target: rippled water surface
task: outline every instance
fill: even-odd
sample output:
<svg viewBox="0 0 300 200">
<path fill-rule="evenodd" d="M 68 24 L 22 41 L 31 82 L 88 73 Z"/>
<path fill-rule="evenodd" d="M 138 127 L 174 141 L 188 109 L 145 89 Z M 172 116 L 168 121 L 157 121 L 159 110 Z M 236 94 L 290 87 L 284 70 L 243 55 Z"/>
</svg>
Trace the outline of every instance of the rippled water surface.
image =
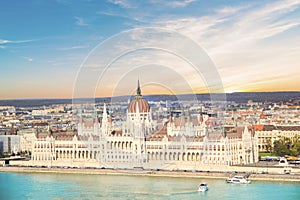
<svg viewBox="0 0 300 200">
<path fill-rule="evenodd" d="M 238 185 L 228 184 L 222 179 L 177 178 L 157 177 L 130 176 L 110 175 L 84 175 L 80 174 L 28 173 L 6 173 L 2 172 L 0 175 L 0 199 L 77 199 L 182 199 L 212 199 L 210 200 L 220 199 L 224 200 L 231 199 L 238 199 L 243 200 L 250 199 L 273 200 L 300 200 L 300 184 L 298 183 L 252 181 L 250 185 Z M 200 182 L 205 182 L 209 184 L 209 190 L 206 192 L 197 192 L 197 187 Z"/>
</svg>

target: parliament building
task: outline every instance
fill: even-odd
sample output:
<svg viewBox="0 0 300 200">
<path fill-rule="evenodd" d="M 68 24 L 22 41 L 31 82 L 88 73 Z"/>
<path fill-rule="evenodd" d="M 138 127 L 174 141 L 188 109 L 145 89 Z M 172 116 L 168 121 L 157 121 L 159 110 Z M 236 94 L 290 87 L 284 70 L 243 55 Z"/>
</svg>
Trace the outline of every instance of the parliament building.
<svg viewBox="0 0 300 200">
<path fill-rule="evenodd" d="M 54 137 L 50 132 L 46 137 L 41 137 L 37 134 L 34 139 L 32 146 L 32 160 L 33 164 L 38 165 L 80 167 L 112 168 L 129 169 L 135 168 L 154 169 L 179 170 L 189 169 L 200 170 L 202 166 L 219 166 L 246 165 L 258 162 L 258 144 L 257 137 L 254 130 L 251 126 L 227 128 L 226 132 L 218 132 L 208 131 L 209 125 L 209 116 L 199 113 L 195 118 L 175 117 L 170 114 L 168 119 L 160 126 L 154 125 L 152 118 L 151 108 L 147 100 L 142 96 L 140 86 L 138 82 L 135 98 L 130 101 L 127 111 L 127 119 L 121 125 L 117 127 L 109 115 L 105 103 L 103 106 L 102 120 L 85 121 L 83 120 L 78 122 L 76 133 L 63 133 Z"/>
</svg>

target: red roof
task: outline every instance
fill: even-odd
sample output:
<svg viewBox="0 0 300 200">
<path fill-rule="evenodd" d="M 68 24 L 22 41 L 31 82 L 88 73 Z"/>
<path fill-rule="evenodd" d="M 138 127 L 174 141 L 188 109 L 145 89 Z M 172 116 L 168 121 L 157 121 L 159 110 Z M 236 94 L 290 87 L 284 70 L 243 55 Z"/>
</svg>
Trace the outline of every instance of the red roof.
<svg viewBox="0 0 300 200">
<path fill-rule="evenodd" d="M 262 131 L 264 126 L 265 125 L 254 125 L 254 130 L 257 131 Z"/>
</svg>

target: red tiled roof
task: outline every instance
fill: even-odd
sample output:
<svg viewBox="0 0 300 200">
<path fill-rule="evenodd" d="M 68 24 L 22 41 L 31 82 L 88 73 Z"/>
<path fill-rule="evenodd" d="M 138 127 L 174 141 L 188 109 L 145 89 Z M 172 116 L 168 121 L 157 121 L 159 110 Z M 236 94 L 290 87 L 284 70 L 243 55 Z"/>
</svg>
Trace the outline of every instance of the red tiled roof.
<svg viewBox="0 0 300 200">
<path fill-rule="evenodd" d="M 255 125 L 254 126 L 254 131 L 262 131 L 264 127 L 265 126 L 261 124 L 257 124 Z M 249 131 L 250 130 L 252 129 L 252 126 L 249 126 L 247 127 Z"/>
</svg>

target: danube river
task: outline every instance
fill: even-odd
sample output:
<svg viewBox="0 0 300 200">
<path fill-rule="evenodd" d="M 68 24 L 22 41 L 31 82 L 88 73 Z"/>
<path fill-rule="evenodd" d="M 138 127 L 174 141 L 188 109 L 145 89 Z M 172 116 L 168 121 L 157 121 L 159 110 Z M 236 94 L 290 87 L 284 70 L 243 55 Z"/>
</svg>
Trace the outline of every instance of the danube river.
<svg viewBox="0 0 300 200">
<path fill-rule="evenodd" d="M 23 199 L 52 199 L 56 200 L 61 199 L 181 199 L 209 199 L 214 200 L 219 199 L 223 200 L 232 199 L 238 199 L 242 200 L 251 199 L 276 200 L 300 200 L 300 183 L 285 182 L 253 181 L 248 185 L 239 185 L 227 184 L 224 179 L 219 179 L 179 178 L 142 176 L 101 175 L 67 174 L 45 173 L 16 173 L 0 172 L 0 199 L 14 199 L 18 200 Z M 202 193 L 197 191 L 197 187 L 200 182 L 205 182 L 209 184 L 209 191 Z"/>
</svg>

